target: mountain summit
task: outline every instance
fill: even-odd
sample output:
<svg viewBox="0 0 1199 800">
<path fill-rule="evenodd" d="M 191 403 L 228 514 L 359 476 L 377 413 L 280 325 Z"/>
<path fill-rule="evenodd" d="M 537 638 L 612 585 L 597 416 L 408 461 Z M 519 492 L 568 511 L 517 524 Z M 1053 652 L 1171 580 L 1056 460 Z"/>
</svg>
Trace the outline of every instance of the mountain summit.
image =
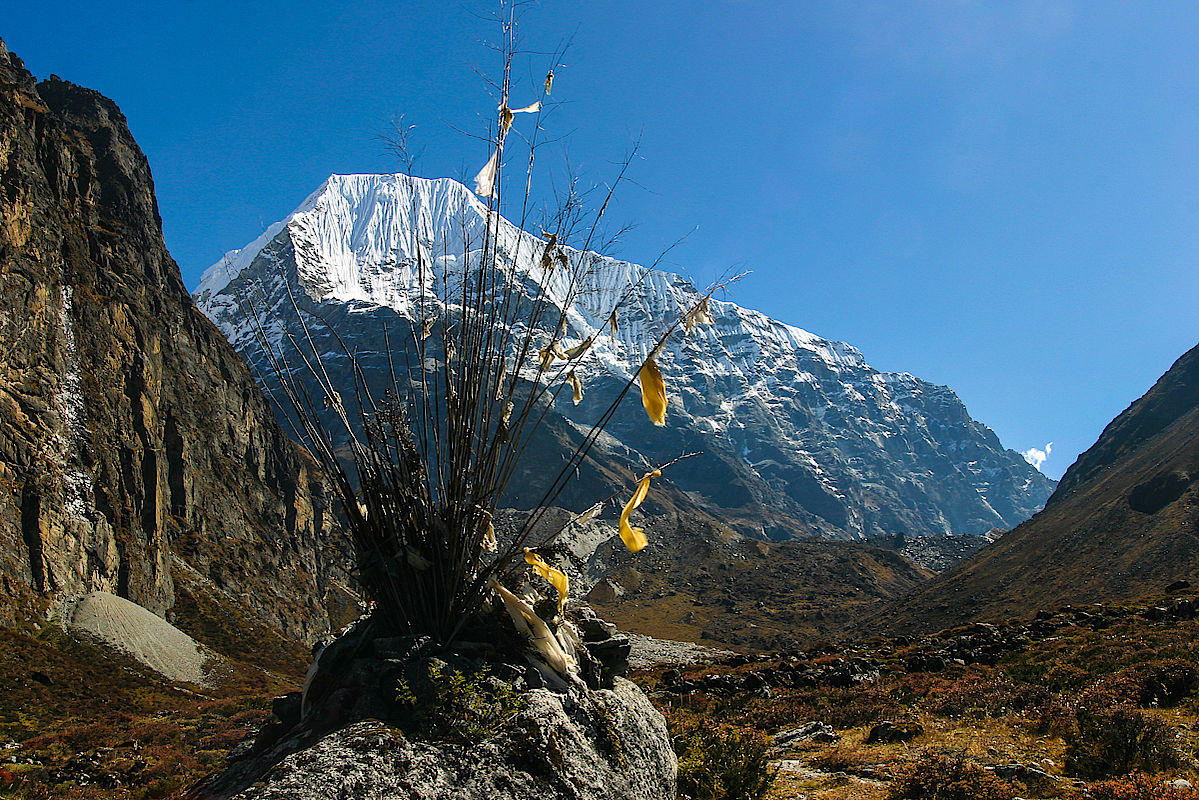
<svg viewBox="0 0 1199 800">
<path fill-rule="evenodd" d="M 698 454 L 673 466 L 666 477 L 692 501 L 743 533 L 780 539 L 817 535 L 851 539 L 880 535 L 980 534 L 1018 524 L 1040 508 L 1055 485 L 971 417 L 954 392 L 904 373 L 883 373 L 870 367 L 854 346 L 828 340 L 729 302 L 711 301 L 712 325 L 672 337 L 658 359 L 671 397 L 666 429 L 652 429 L 634 400 L 626 403 L 608 425 L 600 449 L 559 503 L 582 508 L 614 488 L 612 468 L 641 469 L 691 451 Z M 397 354 L 411 338 L 422 289 L 418 250 L 439 270 L 459 264 L 488 225 L 488 211 L 466 187 L 449 179 L 428 180 L 402 175 L 333 175 L 288 218 L 269 227 L 255 242 L 228 254 L 206 271 L 195 294 L 197 304 L 257 370 L 269 390 L 276 387 L 262 342 L 287 352 L 289 340 L 312 341 L 331 375 L 352 386 L 349 362 L 337 338 L 361 361 L 369 385 L 389 386 L 391 368 L 420 370 Z M 548 417 L 546 449 L 525 459 L 529 464 L 554 463 L 561 443 L 579 436 L 638 367 L 662 330 L 699 297 L 687 278 L 587 252 L 571 251 L 571 258 L 587 259 L 587 285 L 567 312 L 566 346 L 595 335 L 618 299 L 625 298 L 616 336 L 598 335 L 581 371 L 587 394 L 577 407 L 561 394 Z M 497 217 L 502 257 L 522 280 L 548 282 L 552 297 L 563 274 L 537 268 L 544 241 Z M 539 470 L 530 468 L 507 500 L 516 507 L 530 507 L 540 496 Z"/>
</svg>

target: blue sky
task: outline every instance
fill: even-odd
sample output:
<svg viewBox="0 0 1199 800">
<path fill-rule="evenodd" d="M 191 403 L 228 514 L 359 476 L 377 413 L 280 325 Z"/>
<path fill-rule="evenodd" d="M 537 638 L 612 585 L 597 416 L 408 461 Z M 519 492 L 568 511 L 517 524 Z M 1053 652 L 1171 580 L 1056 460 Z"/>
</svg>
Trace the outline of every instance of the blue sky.
<svg viewBox="0 0 1199 800">
<path fill-rule="evenodd" d="M 612 213 L 613 223 L 635 222 L 616 255 L 648 264 L 665 245 L 690 232 L 665 264 L 704 283 L 730 268 L 753 272 L 731 289 L 728 298 L 829 338 L 852 342 L 877 369 L 904 371 L 955 388 L 973 414 L 1016 450 L 1054 445 L 1042 469 L 1056 477 L 1199 336 L 1199 4 L 1026 1 L 812 2 L 590 0 L 528 4 L 520 28 L 527 48 L 547 51 L 573 40 L 558 68 L 548 134 L 566 138 L 542 152 L 543 186 L 569 162 L 587 181 L 602 182 L 638 137 L 642 148 Z M 498 58 L 482 44 L 499 37 L 487 4 L 372 2 L 129 3 L 14 4 L 0 21 L 0 35 L 39 78 L 53 73 L 103 92 L 118 102 L 152 165 L 168 243 L 190 286 L 226 250 L 244 245 L 300 203 L 330 173 L 396 171 L 400 166 L 377 138 L 401 112 L 423 154 L 416 171 L 428 177 L 473 175 L 486 157 L 485 147 L 458 131 L 484 132 L 495 104 L 479 72 L 495 75 Z M 547 59 L 531 55 L 512 103 L 543 76 Z"/>
</svg>

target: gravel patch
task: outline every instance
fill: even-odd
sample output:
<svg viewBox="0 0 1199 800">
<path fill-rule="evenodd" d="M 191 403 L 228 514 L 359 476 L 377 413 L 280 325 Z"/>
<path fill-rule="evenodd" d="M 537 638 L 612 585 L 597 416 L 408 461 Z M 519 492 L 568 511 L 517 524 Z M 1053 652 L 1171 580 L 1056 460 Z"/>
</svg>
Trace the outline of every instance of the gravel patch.
<svg viewBox="0 0 1199 800">
<path fill-rule="evenodd" d="M 685 664 L 714 661 L 734 654 L 730 651 L 707 647 L 693 643 L 659 639 L 629 632 L 632 648 L 629 660 L 630 666 L 634 668 L 642 668 L 660 664 Z"/>
<path fill-rule="evenodd" d="M 209 686 L 203 666 L 215 656 L 188 635 L 148 610 L 128 600 L 106 592 L 94 592 L 66 600 L 63 605 L 61 615 L 64 627 L 70 632 L 95 638 L 173 681 L 192 683 L 205 687 Z"/>
</svg>

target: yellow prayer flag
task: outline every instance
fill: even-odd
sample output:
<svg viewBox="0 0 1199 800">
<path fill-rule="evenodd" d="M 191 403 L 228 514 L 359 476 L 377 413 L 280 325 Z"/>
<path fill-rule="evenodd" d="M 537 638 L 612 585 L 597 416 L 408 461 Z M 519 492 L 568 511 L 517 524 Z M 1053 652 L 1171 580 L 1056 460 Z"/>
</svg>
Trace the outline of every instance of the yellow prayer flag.
<svg viewBox="0 0 1199 800">
<path fill-rule="evenodd" d="M 555 587 L 559 594 L 558 609 L 561 613 L 569 593 L 569 580 L 567 575 L 561 571 L 551 566 L 529 548 L 524 548 L 524 560 L 539 574 Z"/>
<path fill-rule="evenodd" d="M 643 404 L 651 422 L 657 426 L 664 426 L 667 405 L 666 390 L 662 376 L 652 354 L 646 359 L 639 372 Z"/>
<path fill-rule="evenodd" d="M 648 540 L 642 528 L 630 526 L 629 521 L 630 515 L 644 500 L 647 495 L 651 478 L 661 476 L 660 470 L 655 470 L 642 477 L 635 492 L 622 511 L 619 523 L 619 533 L 627 549 L 631 552 L 638 552 L 648 544 Z"/>
</svg>

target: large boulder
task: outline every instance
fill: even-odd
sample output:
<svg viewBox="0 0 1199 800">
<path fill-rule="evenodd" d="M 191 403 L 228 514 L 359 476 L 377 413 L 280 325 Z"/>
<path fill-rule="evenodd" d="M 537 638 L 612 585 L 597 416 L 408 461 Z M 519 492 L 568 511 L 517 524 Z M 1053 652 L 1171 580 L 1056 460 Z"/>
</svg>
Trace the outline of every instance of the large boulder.
<svg viewBox="0 0 1199 800">
<path fill-rule="evenodd" d="M 477 797 L 492 800 L 553 800 L 663 800 L 674 797 L 677 764 L 663 718 L 636 685 L 617 677 L 612 689 L 595 690 L 575 687 L 564 693 L 534 688 L 523 693 L 524 707 L 510 722 L 488 738 L 468 744 L 416 740 L 397 727 L 375 720 L 359 721 L 328 734 L 300 750 L 298 740 L 284 737 L 266 752 L 250 756 L 192 794 L 205 800 L 326 800 L 376 798 L 403 800 L 458 800 Z"/>
</svg>

